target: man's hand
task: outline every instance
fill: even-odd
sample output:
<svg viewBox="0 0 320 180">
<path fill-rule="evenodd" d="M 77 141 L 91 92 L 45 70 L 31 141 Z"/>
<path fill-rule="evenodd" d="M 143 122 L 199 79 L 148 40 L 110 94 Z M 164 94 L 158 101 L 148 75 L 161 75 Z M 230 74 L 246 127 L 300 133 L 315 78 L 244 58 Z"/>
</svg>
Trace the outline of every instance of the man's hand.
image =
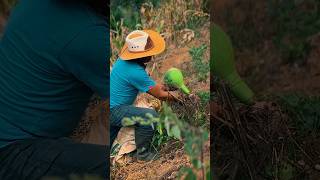
<svg viewBox="0 0 320 180">
<path fill-rule="evenodd" d="M 177 91 L 168 91 L 169 94 L 175 98 L 175 100 L 180 100 L 181 98 L 181 96 L 179 92 Z"/>
<path fill-rule="evenodd" d="M 166 101 L 166 100 L 173 101 L 179 100 L 179 96 L 180 97 L 177 92 L 172 91 L 168 91 L 162 90 L 165 88 L 164 85 L 158 84 L 156 85 L 147 92 L 148 93 L 153 96 L 161 100 Z"/>
<path fill-rule="evenodd" d="M 179 89 L 173 86 L 170 86 L 165 84 L 163 85 L 162 86 L 162 90 L 167 91 L 175 91 Z"/>
</svg>

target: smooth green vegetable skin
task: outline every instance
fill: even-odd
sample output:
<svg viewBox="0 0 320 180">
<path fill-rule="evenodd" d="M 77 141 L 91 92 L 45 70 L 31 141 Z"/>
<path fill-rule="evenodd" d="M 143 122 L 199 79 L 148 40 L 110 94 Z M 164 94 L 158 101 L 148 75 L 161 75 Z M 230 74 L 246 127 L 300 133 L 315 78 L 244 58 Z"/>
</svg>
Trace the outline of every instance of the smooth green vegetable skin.
<svg viewBox="0 0 320 180">
<path fill-rule="evenodd" d="M 185 86 L 182 73 L 179 69 L 175 68 L 171 68 L 165 73 L 164 78 L 164 82 L 169 85 L 173 86 L 182 90 L 182 92 L 186 94 L 190 94 L 190 90 Z"/>
<path fill-rule="evenodd" d="M 225 32 L 218 25 L 214 24 L 211 27 L 211 55 L 210 53 L 211 60 L 210 65 L 211 73 L 216 76 L 226 81 L 230 86 L 231 90 L 236 97 L 242 102 L 250 105 L 253 101 L 253 97 L 254 95 L 250 88 L 246 84 L 240 77 L 235 67 L 234 58 L 234 53 L 231 41 Z"/>
</svg>

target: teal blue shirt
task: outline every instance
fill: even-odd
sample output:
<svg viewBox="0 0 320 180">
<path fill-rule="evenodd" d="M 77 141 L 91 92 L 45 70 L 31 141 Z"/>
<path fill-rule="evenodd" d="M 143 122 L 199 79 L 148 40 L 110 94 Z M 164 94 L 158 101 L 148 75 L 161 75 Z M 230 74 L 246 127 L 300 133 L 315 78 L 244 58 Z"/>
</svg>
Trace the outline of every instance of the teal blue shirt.
<svg viewBox="0 0 320 180">
<path fill-rule="evenodd" d="M 104 99 L 109 98 L 109 32 L 107 20 L 103 17 L 95 13 L 84 4 L 76 3 L 71 4 L 63 0 L 20 0 L 10 17 L 4 34 L 0 42 L 0 148 L 21 139 L 39 137 L 54 138 L 68 136 L 77 125 L 93 93 L 97 93 Z"/>
<path fill-rule="evenodd" d="M 110 108 L 121 105 L 132 105 L 134 102 L 139 92 L 146 92 L 156 84 L 154 80 L 152 80 L 143 67 L 137 63 L 130 61 L 126 61 L 119 59 L 114 63 L 111 71 L 110 80 Z"/>
</svg>

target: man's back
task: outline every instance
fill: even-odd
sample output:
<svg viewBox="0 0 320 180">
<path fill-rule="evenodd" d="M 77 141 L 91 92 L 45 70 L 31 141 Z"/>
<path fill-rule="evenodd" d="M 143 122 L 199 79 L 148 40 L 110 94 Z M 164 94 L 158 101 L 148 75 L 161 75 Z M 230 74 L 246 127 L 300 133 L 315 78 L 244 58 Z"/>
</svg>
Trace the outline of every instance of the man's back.
<svg viewBox="0 0 320 180">
<path fill-rule="evenodd" d="M 146 92 L 152 87 L 156 84 L 149 76 L 143 67 L 137 63 L 132 61 L 126 61 L 119 58 L 115 63 L 111 72 L 110 81 L 110 108 L 121 105 L 132 105 L 136 98 L 139 92 Z"/>
<path fill-rule="evenodd" d="M 95 14 L 83 4 L 58 0 L 21 0 L 11 15 L 5 32 L 0 44 L 0 147 L 16 140 L 34 137 L 59 137 L 68 135 L 77 124 L 80 117 L 94 91 L 105 97 L 108 93 L 107 80 L 108 76 L 107 67 L 107 25 L 103 18 Z"/>
</svg>

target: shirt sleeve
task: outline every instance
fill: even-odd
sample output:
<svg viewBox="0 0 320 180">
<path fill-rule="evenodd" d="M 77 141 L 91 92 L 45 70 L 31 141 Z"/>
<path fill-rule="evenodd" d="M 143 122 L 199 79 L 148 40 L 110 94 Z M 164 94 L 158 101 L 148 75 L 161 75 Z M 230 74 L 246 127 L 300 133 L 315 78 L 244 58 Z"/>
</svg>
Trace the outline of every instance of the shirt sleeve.
<svg viewBox="0 0 320 180">
<path fill-rule="evenodd" d="M 96 93 L 102 97 L 102 99 L 107 99 L 109 96 L 109 60 L 110 52 L 109 31 L 107 26 L 102 25 L 88 28 L 80 32 L 64 49 L 60 57 L 61 60 L 67 70 L 79 80 L 81 81 L 89 87 Z"/>
<path fill-rule="evenodd" d="M 142 67 L 137 67 L 131 74 L 131 78 L 129 78 L 130 83 L 141 92 L 145 93 L 146 92 L 150 90 L 150 89 L 156 85 L 156 82 L 152 79 L 151 78 L 147 73 Z"/>
</svg>

